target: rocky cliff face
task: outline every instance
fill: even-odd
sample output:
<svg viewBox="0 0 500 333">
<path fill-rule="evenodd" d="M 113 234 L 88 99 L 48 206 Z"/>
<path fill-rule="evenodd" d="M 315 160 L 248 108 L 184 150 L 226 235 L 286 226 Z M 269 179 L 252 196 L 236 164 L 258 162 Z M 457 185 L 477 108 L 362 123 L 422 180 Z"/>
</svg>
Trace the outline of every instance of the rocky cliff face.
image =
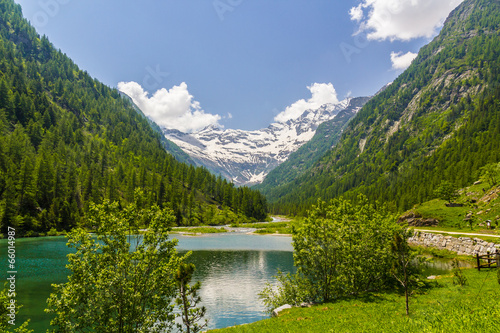
<svg viewBox="0 0 500 333">
<path fill-rule="evenodd" d="M 213 126 L 208 127 L 198 132 L 188 134 L 176 130 L 164 129 L 164 136 L 175 143 L 194 160 L 196 164 L 204 166 L 215 173 L 219 173 L 237 185 L 252 185 L 262 182 L 266 175 L 284 161 L 301 146 L 313 138 L 319 125 L 334 118 L 342 111 L 349 107 L 352 99 L 348 98 L 336 104 L 326 104 L 315 110 L 307 110 L 298 118 L 282 123 L 277 122 L 264 129 L 252 131 L 225 129 Z"/>
</svg>

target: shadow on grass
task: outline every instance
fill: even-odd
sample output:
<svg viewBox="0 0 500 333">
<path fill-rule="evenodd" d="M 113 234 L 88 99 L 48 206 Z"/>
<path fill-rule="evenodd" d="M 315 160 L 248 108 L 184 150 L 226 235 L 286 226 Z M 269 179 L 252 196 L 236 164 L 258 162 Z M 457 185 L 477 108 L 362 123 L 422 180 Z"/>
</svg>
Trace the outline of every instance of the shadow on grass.
<svg viewBox="0 0 500 333">
<path fill-rule="evenodd" d="M 359 301 L 365 303 L 380 303 L 388 300 L 391 297 L 387 297 L 391 294 L 398 294 L 397 292 L 380 291 L 372 292 L 367 292 L 360 294 L 340 297 L 334 300 L 332 300 L 326 303 L 334 303 L 342 301 L 350 301 L 354 300 Z"/>
</svg>

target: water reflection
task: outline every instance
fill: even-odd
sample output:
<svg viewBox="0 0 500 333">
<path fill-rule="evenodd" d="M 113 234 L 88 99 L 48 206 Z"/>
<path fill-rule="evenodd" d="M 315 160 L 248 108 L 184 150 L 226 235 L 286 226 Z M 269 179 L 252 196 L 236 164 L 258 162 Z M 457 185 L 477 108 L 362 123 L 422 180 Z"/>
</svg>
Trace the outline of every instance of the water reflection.
<svg viewBox="0 0 500 333">
<path fill-rule="evenodd" d="M 178 251 L 182 253 L 190 250 L 194 251 L 189 260 L 196 265 L 194 280 L 202 282 L 201 296 L 206 307 L 210 328 L 219 328 L 232 325 L 252 322 L 266 317 L 263 307 L 257 296 L 267 281 L 273 281 L 272 277 L 280 269 L 285 272 L 293 271 L 291 237 L 282 237 L 233 234 L 196 237 L 175 236 L 179 241 Z M 18 301 L 24 305 L 17 318 L 21 322 L 31 317 L 30 327 L 37 332 L 44 332 L 49 326 L 51 316 L 44 313 L 47 298 L 51 291 L 51 283 L 63 283 L 70 272 L 64 267 L 67 263 L 66 255 L 73 251 L 66 246 L 67 240 L 63 237 L 52 237 L 54 238 L 19 239 L 16 243 L 18 271 L 17 280 Z M 6 253 L 7 244 L 4 239 L 0 244 L 0 253 Z M 6 256 L 1 256 L 0 267 L 7 267 Z"/>
<path fill-rule="evenodd" d="M 266 283 L 272 281 L 271 277 L 277 273 L 278 269 L 289 272 L 293 270 L 293 258 L 291 252 L 275 251 L 195 251 L 189 260 L 197 266 L 194 279 L 202 281 L 201 295 L 203 302 L 207 309 L 207 317 L 210 318 L 209 327 L 216 328 L 251 322 L 267 317 L 262 303 L 258 297 L 258 293 L 263 289 Z"/>
<path fill-rule="evenodd" d="M 182 254 L 188 250 L 194 250 L 189 260 L 196 265 L 194 280 L 203 282 L 200 294 L 207 309 L 207 316 L 210 320 L 208 328 L 218 328 L 247 323 L 266 318 L 265 309 L 262 303 L 258 297 L 258 293 L 264 288 L 266 283 L 273 281 L 272 276 L 276 275 L 278 270 L 289 272 L 294 271 L 291 241 L 291 237 L 260 236 L 235 234 L 221 234 L 196 237 L 175 236 L 179 241 L 179 249 Z"/>
<path fill-rule="evenodd" d="M 423 272 L 425 276 L 436 275 L 442 275 L 449 274 L 452 269 L 452 259 L 438 258 L 430 258 L 430 261 L 426 262 L 423 266 Z M 464 261 L 460 261 L 460 268 L 464 269 L 466 268 L 470 268 L 474 267 L 473 263 Z"/>
</svg>

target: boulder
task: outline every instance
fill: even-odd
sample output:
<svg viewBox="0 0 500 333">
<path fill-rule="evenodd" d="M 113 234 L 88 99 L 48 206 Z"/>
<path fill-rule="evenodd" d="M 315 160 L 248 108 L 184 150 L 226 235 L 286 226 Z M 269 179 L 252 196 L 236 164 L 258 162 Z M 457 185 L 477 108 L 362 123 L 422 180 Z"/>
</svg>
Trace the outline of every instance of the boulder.
<svg viewBox="0 0 500 333">
<path fill-rule="evenodd" d="M 429 226 L 436 226 L 440 223 L 439 222 L 437 219 L 431 218 L 425 218 L 427 219 L 421 218 L 414 219 L 414 220 L 410 222 L 412 223 L 408 222 L 409 227 L 410 226 L 418 227 Z"/>
<path fill-rule="evenodd" d="M 404 214 L 399 217 L 397 223 L 400 224 L 406 224 L 409 226 L 419 227 L 424 226 L 435 226 L 439 224 L 439 220 L 432 218 L 423 218 L 422 215 L 413 211 L 411 211 Z"/>
<path fill-rule="evenodd" d="M 399 224 L 403 223 L 407 223 L 409 221 L 413 221 L 413 220 L 418 218 L 422 218 L 422 215 L 418 213 L 413 211 L 410 211 L 404 214 L 399 217 L 397 223 Z"/>
<path fill-rule="evenodd" d="M 272 317 L 278 317 L 280 312 L 286 309 L 291 309 L 292 307 L 292 306 L 288 304 L 284 304 L 286 305 L 283 305 L 273 310 L 272 315 Z"/>
</svg>

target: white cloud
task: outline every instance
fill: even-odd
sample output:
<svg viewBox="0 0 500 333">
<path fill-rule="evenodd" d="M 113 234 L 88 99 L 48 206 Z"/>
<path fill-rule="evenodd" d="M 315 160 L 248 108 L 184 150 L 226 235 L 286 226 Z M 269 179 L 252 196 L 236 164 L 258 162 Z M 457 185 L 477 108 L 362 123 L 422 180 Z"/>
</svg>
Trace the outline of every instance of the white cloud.
<svg viewBox="0 0 500 333">
<path fill-rule="evenodd" d="M 363 8 L 363 4 L 361 4 L 356 7 L 352 7 L 349 12 L 351 19 L 351 20 L 359 22 L 364 17 Z"/>
<path fill-rule="evenodd" d="M 368 40 L 400 40 L 407 41 L 415 38 L 424 37 L 429 38 L 437 34 L 438 29 L 441 27 L 449 13 L 460 4 L 464 0 L 363 0 L 359 6 L 351 8 L 349 12 L 351 19 L 360 23 L 359 32 L 366 32 Z"/>
<path fill-rule="evenodd" d="M 396 70 L 403 70 L 409 67 L 414 59 L 416 58 L 418 54 L 410 52 L 404 54 L 401 52 L 397 52 L 399 53 L 392 52 L 390 56 L 391 56 L 392 68 Z"/>
<path fill-rule="evenodd" d="M 141 85 L 135 82 L 119 82 L 118 89 L 132 98 L 134 102 L 141 110 L 145 115 L 149 117 L 159 125 L 171 129 L 176 129 L 187 133 L 199 130 L 211 125 L 218 125 L 218 121 L 222 118 L 220 116 L 206 113 L 201 108 L 200 103 L 194 100 L 192 95 L 189 94 L 187 85 L 184 81 L 180 85 L 172 87 L 170 90 L 163 88 L 155 92 L 152 97 L 148 97 L 148 92 L 144 91 Z"/>
<path fill-rule="evenodd" d="M 278 122 L 285 122 L 291 119 L 295 119 L 301 116 L 304 111 L 311 109 L 316 109 L 327 103 L 331 103 L 335 104 L 339 102 L 337 96 L 336 90 L 331 83 L 314 83 L 313 85 L 307 87 L 312 94 L 311 98 L 307 100 L 303 99 L 299 100 L 286 108 L 273 119 Z"/>
</svg>

